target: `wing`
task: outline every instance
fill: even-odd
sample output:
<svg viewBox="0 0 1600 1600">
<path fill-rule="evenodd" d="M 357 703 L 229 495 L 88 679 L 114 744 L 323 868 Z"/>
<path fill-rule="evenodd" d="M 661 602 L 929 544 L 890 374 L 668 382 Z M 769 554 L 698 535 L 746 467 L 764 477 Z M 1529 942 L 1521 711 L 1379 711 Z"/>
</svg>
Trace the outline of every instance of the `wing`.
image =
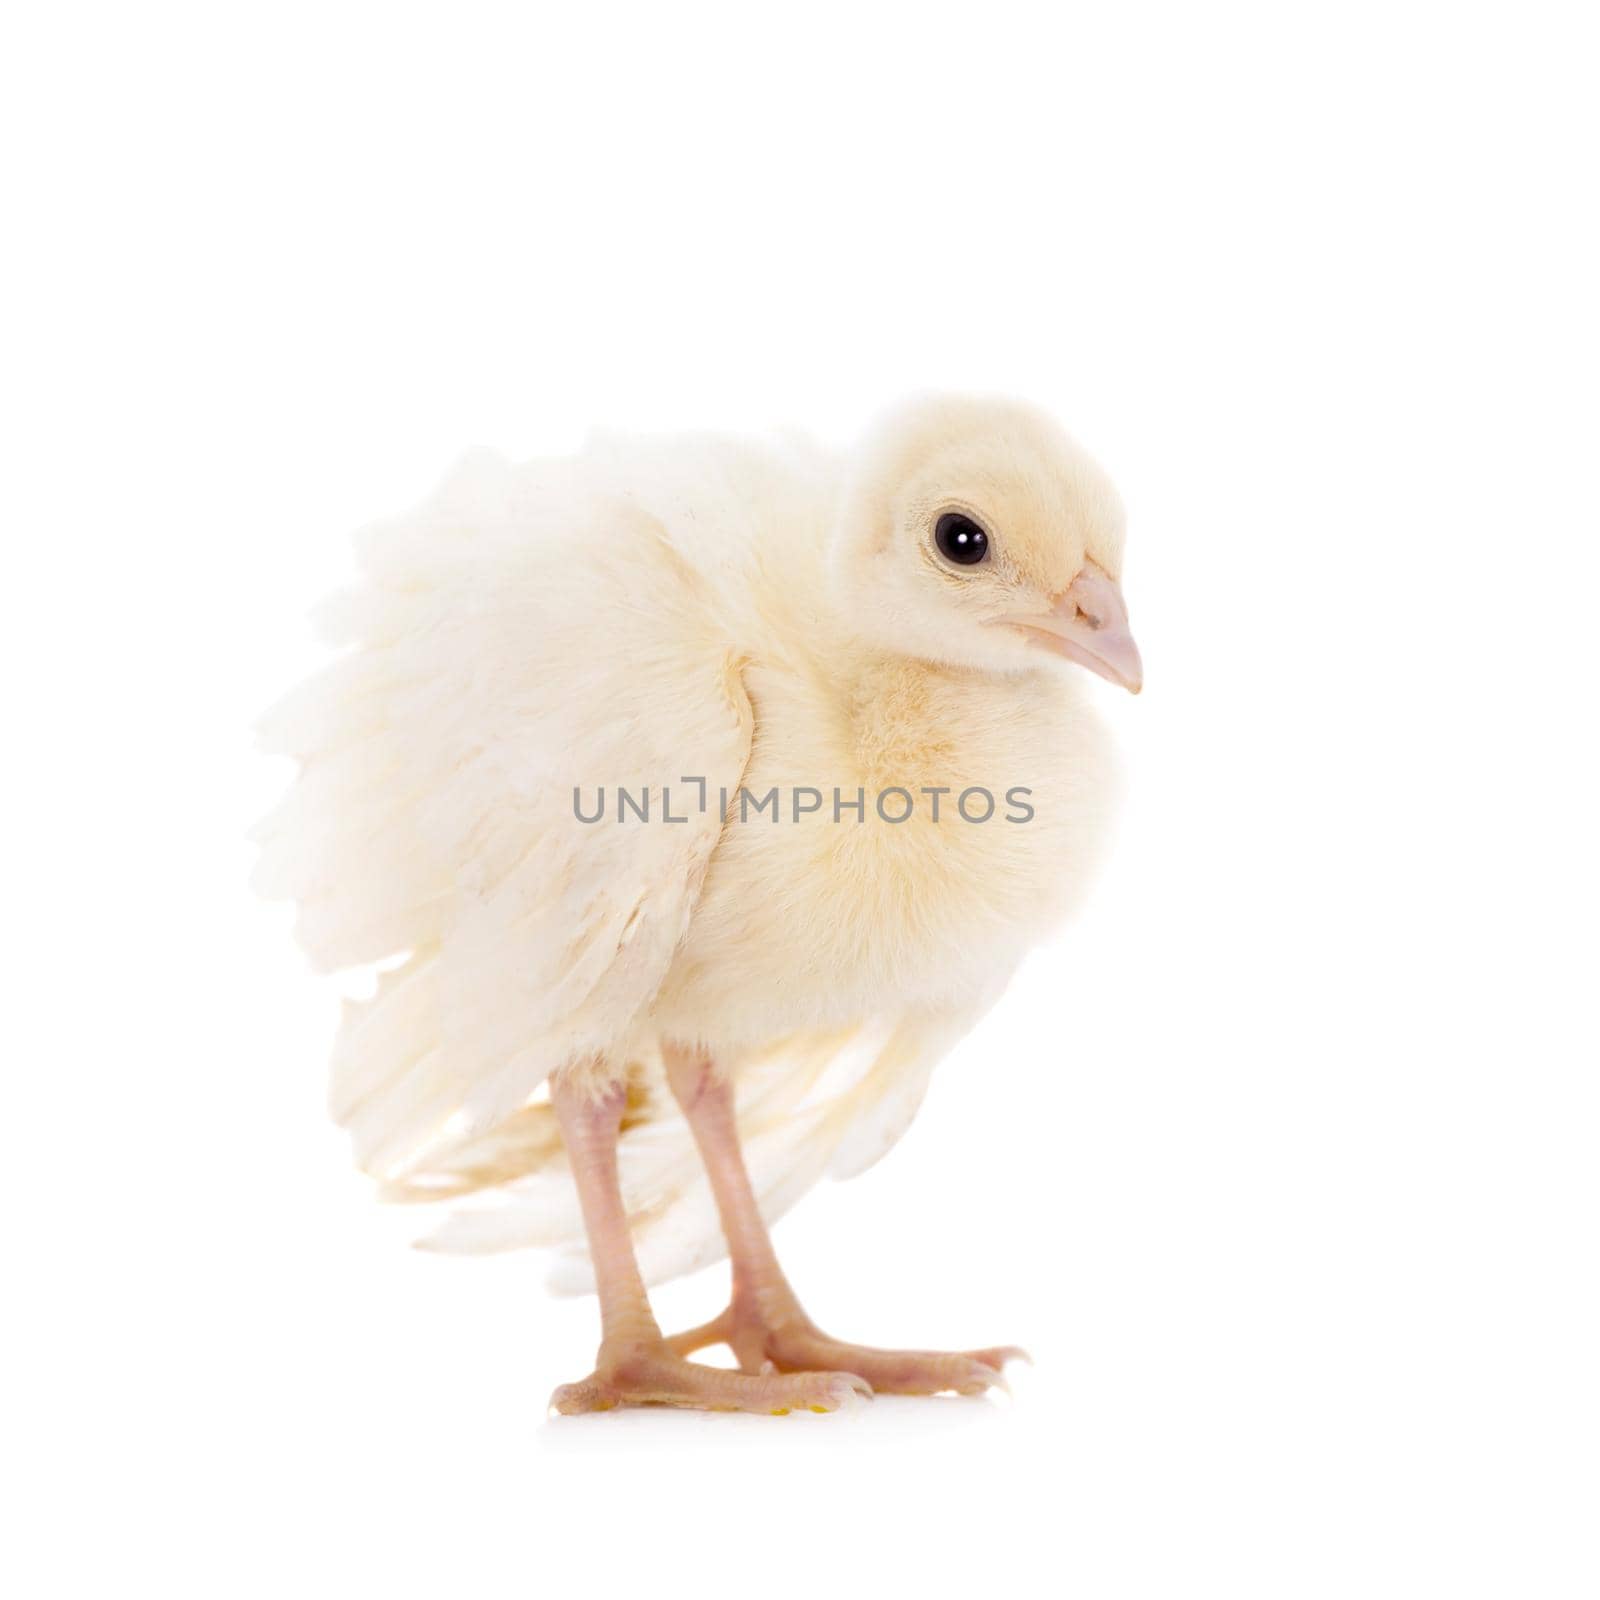
<svg viewBox="0 0 1600 1600">
<path fill-rule="evenodd" d="M 387 962 L 372 999 L 348 1006 L 333 1061 L 331 1104 L 365 1168 L 388 1181 L 416 1176 L 525 1106 L 552 1068 L 587 1052 L 616 1053 L 657 990 L 685 930 L 721 829 L 717 791 L 737 789 L 750 748 L 751 716 L 737 660 L 714 625 L 692 561 L 637 501 L 612 494 L 583 461 L 515 470 L 495 458 L 466 462 L 424 509 L 360 539 L 364 585 L 330 612 L 346 654 L 268 717 L 267 742 L 303 763 L 285 802 L 260 830 L 259 889 L 299 902 L 298 935 L 324 970 Z M 634 800 L 619 822 L 619 787 Z"/>
</svg>

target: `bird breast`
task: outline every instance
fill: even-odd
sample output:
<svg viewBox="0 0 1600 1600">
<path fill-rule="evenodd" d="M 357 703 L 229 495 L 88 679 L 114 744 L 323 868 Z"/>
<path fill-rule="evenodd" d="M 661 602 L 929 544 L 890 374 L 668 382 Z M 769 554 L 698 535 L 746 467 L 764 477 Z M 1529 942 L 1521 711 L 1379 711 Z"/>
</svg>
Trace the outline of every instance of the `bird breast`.
<svg viewBox="0 0 1600 1600">
<path fill-rule="evenodd" d="M 744 1046 L 803 1028 L 844 1026 L 914 1007 L 940 1009 L 966 1006 L 1007 978 L 1023 954 L 1071 908 L 1097 855 L 1109 783 L 1106 746 L 1097 723 L 1064 674 L 1049 670 L 1007 677 L 938 668 L 900 658 L 801 672 L 750 663 L 744 679 L 755 713 L 754 743 L 741 794 L 734 796 L 686 938 L 656 1004 L 661 1030 Z"/>
</svg>

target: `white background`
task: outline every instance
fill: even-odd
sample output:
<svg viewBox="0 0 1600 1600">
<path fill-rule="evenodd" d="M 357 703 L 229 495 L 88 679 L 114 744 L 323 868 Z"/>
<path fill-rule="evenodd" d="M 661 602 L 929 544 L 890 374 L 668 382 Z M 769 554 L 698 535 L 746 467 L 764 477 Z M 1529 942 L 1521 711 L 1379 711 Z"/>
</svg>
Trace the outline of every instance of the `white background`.
<svg viewBox="0 0 1600 1600">
<path fill-rule="evenodd" d="M 1307 7 L 572 5 L 22 7 L 0 48 L 6 172 L 4 630 L 7 736 L 5 1451 L 10 1593 L 96 1595 L 1053 1592 L 1089 1596 L 1593 1596 L 1600 1585 L 1595 1022 L 1597 431 L 1594 45 L 1576 7 Z M 286 777 L 251 748 L 252 718 L 317 659 L 302 614 L 345 575 L 347 530 L 416 499 L 466 446 L 560 452 L 592 425 L 801 424 L 842 439 L 887 399 L 928 384 L 1020 391 L 1055 409 L 1117 476 L 1132 512 L 1127 585 L 1149 675 L 1140 701 L 1107 695 L 1132 790 L 1114 858 L 1089 908 L 946 1066 L 912 1135 L 864 1180 L 818 1191 L 778 1232 L 793 1279 L 824 1326 L 874 1343 L 1028 1342 L 1014 1404 L 883 1400 L 862 1414 L 777 1420 L 646 1413 L 545 1422 L 545 1396 L 592 1360 L 593 1305 L 547 1298 L 537 1257 L 443 1261 L 404 1248 L 409 1221 L 373 1206 L 322 1113 L 322 1065 L 338 1001 L 305 973 L 281 909 L 249 900 L 246 830 Z M 722 1268 L 660 1294 L 669 1326 L 711 1314 L 725 1293 Z"/>
</svg>

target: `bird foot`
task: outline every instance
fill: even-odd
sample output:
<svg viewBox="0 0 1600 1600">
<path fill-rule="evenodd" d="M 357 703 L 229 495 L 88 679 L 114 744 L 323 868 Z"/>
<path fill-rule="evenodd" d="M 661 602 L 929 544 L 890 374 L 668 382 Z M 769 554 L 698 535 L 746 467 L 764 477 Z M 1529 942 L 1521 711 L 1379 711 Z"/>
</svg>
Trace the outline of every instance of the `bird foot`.
<svg viewBox="0 0 1600 1600">
<path fill-rule="evenodd" d="M 794 1411 L 833 1412 L 858 1395 L 870 1399 L 873 1389 L 865 1379 L 843 1370 L 808 1370 L 784 1376 L 771 1369 L 753 1374 L 709 1367 L 690 1362 L 663 1340 L 610 1354 L 603 1350 L 597 1370 L 586 1379 L 559 1387 L 551 1397 L 550 1408 L 565 1415 L 637 1405 L 660 1405 L 694 1409 L 784 1415 Z"/>
<path fill-rule="evenodd" d="M 997 1388 L 1009 1392 L 1003 1369 L 1010 1360 L 1032 1361 L 1022 1347 L 1006 1346 L 959 1352 L 883 1349 L 836 1340 L 818 1329 L 796 1305 L 765 1316 L 758 1311 L 735 1304 L 708 1324 L 668 1339 L 667 1347 L 681 1357 L 720 1342 L 732 1349 L 744 1372 L 775 1374 L 838 1370 L 860 1375 L 878 1392 L 926 1396 L 946 1392 L 975 1396 Z"/>
</svg>

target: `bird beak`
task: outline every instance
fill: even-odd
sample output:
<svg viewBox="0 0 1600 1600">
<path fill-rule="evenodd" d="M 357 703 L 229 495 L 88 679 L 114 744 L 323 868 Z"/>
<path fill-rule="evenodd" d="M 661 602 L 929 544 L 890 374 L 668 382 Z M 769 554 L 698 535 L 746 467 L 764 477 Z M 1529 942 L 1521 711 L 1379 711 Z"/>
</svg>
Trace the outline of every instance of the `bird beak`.
<svg viewBox="0 0 1600 1600">
<path fill-rule="evenodd" d="M 1127 611 L 1119 586 L 1096 565 L 1087 562 L 1076 580 L 1043 615 L 1007 618 L 1037 643 L 1136 694 L 1142 688 L 1142 661 L 1129 627 Z"/>
</svg>

